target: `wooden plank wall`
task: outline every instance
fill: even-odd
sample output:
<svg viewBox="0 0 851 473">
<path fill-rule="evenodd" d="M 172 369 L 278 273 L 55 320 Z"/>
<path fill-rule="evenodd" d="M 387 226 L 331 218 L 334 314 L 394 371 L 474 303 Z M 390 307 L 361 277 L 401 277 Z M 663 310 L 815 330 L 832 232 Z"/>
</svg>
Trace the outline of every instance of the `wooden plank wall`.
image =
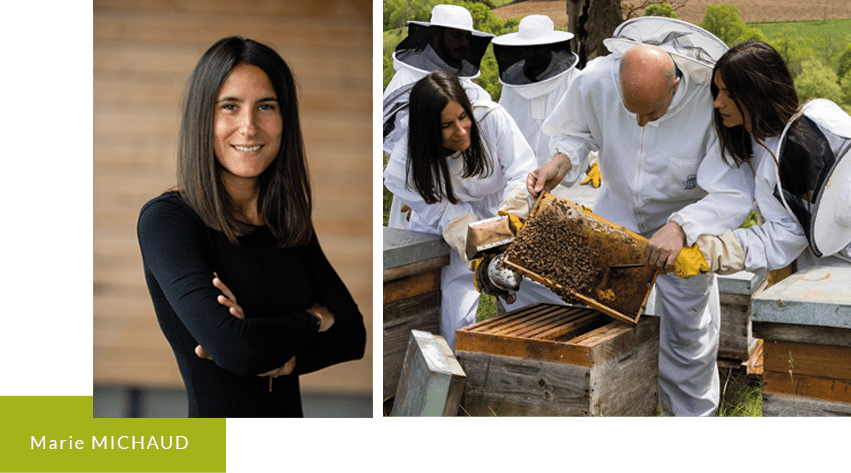
<svg viewBox="0 0 851 473">
<path fill-rule="evenodd" d="M 352 293 L 364 315 L 369 337 L 365 358 L 303 377 L 303 390 L 366 393 L 372 390 L 372 129 L 372 6 L 369 0 L 252 0 L 236 2 L 221 0 L 95 0 L 94 5 L 94 198 L 94 384 L 182 389 L 182 383 L 170 349 L 157 324 L 144 279 L 134 227 L 142 204 L 175 184 L 175 162 L 180 103 L 185 83 L 200 55 L 219 38 L 236 34 L 271 45 L 288 61 L 300 85 L 299 99 L 314 192 L 314 222 L 324 251 Z"/>
</svg>

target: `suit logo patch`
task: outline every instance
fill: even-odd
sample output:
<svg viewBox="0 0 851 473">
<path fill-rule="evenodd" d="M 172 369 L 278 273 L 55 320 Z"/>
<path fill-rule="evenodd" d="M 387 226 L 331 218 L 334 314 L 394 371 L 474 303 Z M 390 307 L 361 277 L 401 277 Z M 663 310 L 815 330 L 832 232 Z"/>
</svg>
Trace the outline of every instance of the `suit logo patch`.
<svg viewBox="0 0 851 473">
<path fill-rule="evenodd" d="M 684 182 L 683 180 L 684 190 L 692 190 L 696 188 L 696 175 L 692 174 L 691 176 L 690 174 Z"/>
</svg>

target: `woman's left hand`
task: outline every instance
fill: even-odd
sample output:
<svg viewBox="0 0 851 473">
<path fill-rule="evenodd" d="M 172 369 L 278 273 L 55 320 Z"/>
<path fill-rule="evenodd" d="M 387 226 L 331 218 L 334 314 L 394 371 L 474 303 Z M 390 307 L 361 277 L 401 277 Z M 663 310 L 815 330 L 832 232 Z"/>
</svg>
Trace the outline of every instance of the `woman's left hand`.
<svg viewBox="0 0 851 473">
<path fill-rule="evenodd" d="M 218 296 L 217 301 L 222 305 L 228 307 L 231 315 L 244 320 L 245 316 L 242 307 L 236 301 L 236 297 L 230 290 L 218 277 L 216 273 L 214 273 L 213 285 L 224 293 Z M 257 375 L 260 376 L 276 377 L 291 374 L 295 367 L 295 356 L 294 356 L 280 367 Z M 195 349 L 196 355 L 202 359 L 213 360 L 204 349 L 201 345 L 197 345 Z"/>
</svg>

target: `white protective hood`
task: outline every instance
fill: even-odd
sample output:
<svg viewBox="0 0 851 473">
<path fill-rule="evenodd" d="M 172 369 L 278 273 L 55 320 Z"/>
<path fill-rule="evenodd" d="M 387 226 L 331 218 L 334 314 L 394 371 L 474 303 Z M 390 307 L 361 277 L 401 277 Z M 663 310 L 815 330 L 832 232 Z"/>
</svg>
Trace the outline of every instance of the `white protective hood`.
<svg viewBox="0 0 851 473">
<path fill-rule="evenodd" d="M 604 44 L 613 54 L 620 56 L 631 47 L 640 44 L 646 44 L 658 46 L 668 52 L 679 68 L 697 84 L 710 80 L 715 63 L 728 49 L 725 43 L 704 29 L 689 23 L 671 18 L 651 16 L 631 19 L 621 24 L 615 31 L 612 38 L 604 39 Z"/>
</svg>

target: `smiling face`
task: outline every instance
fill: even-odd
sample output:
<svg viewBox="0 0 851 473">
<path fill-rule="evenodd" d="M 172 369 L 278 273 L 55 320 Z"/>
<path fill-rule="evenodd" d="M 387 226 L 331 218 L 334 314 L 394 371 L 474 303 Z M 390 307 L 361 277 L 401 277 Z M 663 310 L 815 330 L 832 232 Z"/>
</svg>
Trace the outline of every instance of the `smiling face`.
<svg viewBox="0 0 851 473">
<path fill-rule="evenodd" d="M 471 141 L 470 135 L 471 129 L 471 119 L 464 108 L 456 101 L 451 101 L 446 105 L 441 114 L 442 144 L 444 148 L 453 152 L 464 151 L 470 147 Z"/>
<path fill-rule="evenodd" d="M 716 73 L 714 79 L 715 86 L 718 88 L 718 93 L 713 102 L 713 107 L 717 109 L 722 118 L 722 122 L 725 127 L 730 128 L 743 125 L 748 129 L 750 121 L 746 110 L 743 116 L 735 102 L 730 96 L 728 91 L 719 73 Z"/>
<path fill-rule="evenodd" d="M 217 161 L 222 167 L 222 178 L 226 185 L 241 182 L 253 184 L 274 160 L 279 152 L 283 127 L 283 121 L 275 91 L 267 75 L 259 67 L 247 64 L 240 64 L 231 71 L 221 87 L 216 98 L 214 120 L 214 149 Z"/>
</svg>

